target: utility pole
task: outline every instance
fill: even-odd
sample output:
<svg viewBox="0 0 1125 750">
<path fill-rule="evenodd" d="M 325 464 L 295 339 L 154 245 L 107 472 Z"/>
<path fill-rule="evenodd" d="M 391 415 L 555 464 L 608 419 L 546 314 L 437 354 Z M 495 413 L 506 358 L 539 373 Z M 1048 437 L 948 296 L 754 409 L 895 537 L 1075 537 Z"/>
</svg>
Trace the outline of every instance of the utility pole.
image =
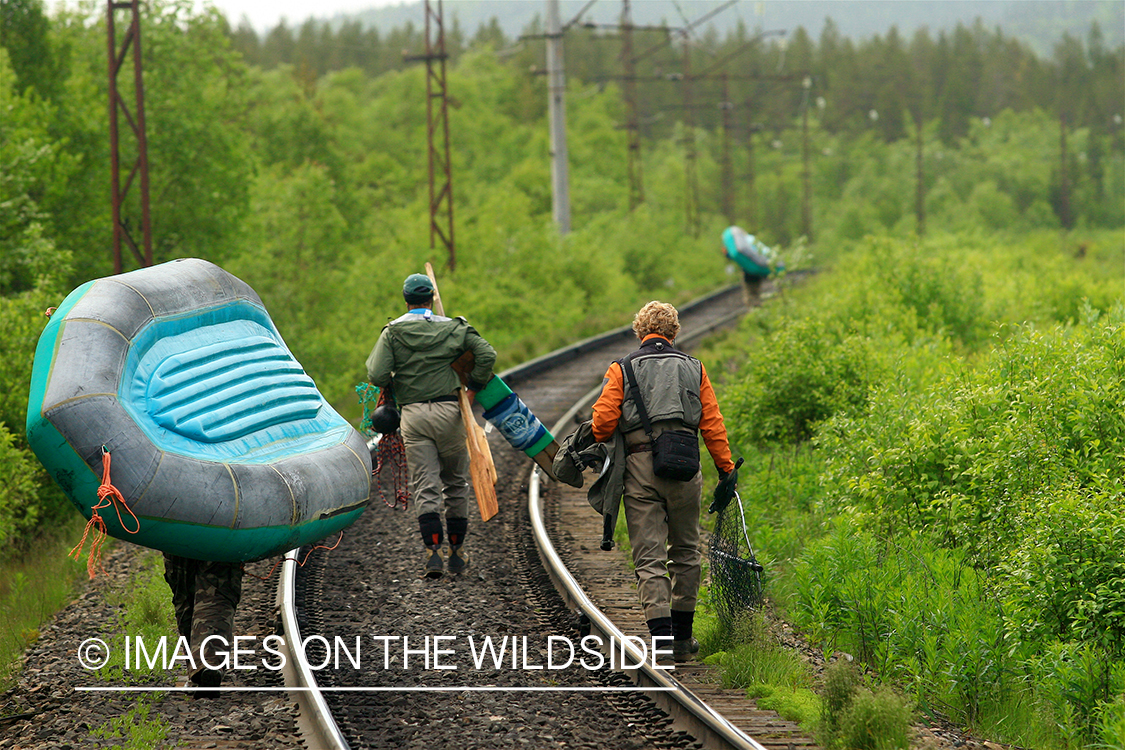
<svg viewBox="0 0 1125 750">
<path fill-rule="evenodd" d="M 718 77 L 721 82 L 721 101 L 719 105 L 721 110 L 723 131 L 722 152 L 723 210 L 728 222 L 734 225 L 734 191 L 729 139 L 733 106 L 729 99 L 729 79 L 740 79 L 761 80 L 760 76 L 732 75 L 723 70 L 729 62 L 767 36 L 785 34 L 784 30 L 761 31 L 742 46 L 716 61 L 696 75 L 691 75 L 686 50 L 684 76 L 686 120 L 691 122 L 691 81 Z M 689 150 L 689 183 L 695 183 L 695 163 L 694 133 L 692 133 Z M 755 200 L 753 182 L 753 157 L 751 152 L 750 192 L 752 204 Z M 696 208 L 696 233 L 698 230 L 698 208 Z M 695 184 L 695 198 L 698 202 L 698 186 Z M 721 71 L 717 76 L 712 74 Z"/>
<path fill-rule="evenodd" d="M 570 212 L 567 144 L 566 140 L 565 81 L 561 23 L 559 13 L 559 0 L 547 0 L 547 12 L 546 59 L 548 78 L 550 135 L 552 164 L 553 217 L 561 236 L 570 232 Z"/>
<path fill-rule="evenodd" d="M 732 173 L 732 163 L 730 149 L 730 133 L 732 128 L 731 117 L 733 106 L 730 100 L 728 75 L 724 72 L 721 76 L 722 92 L 722 100 L 719 105 L 721 110 L 722 124 L 722 179 L 723 195 L 722 200 L 724 215 L 728 224 L 735 224 L 734 210 L 735 198 L 735 191 Z"/>
<path fill-rule="evenodd" d="M 756 228 L 758 223 L 758 200 L 756 184 L 756 171 L 754 149 L 754 134 L 762 128 L 750 121 L 747 127 L 747 140 L 746 144 L 748 161 L 747 178 L 748 217 L 751 229 L 755 233 L 761 231 Z M 748 106 L 748 110 L 752 119 L 754 110 Z"/>
<path fill-rule="evenodd" d="M 121 2 L 107 1 L 108 70 L 109 76 L 109 114 L 112 204 L 114 274 L 123 273 L 122 242 L 126 242 L 134 257 L 141 267 L 152 266 L 153 260 L 150 208 L 150 194 L 145 117 L 139 9 L 139 0 Z M 118 112 L 122 112 L 136 139 L 137 157 L 122 186 Z M 142 250 L 130 233 L 127 221 L 123 217 L 123 205 L 133 182 L 139 176 L 141 240 Z M 117 77 L 131 48 L 133 55 L 134 105 L 130 107 L 119 91 Z M 115 13 L 118 9 L 131 10 L 131 22 L 119 49 L 116 40 Z"/>
<path fill-rule="evenodd" d="M 626 130 L 627 148 L 627 166 L 630 185 L 629 203 L 631 211 L 645 201 L 644 189 L 639 109 L 637 97 L 637 82 L 642 79 L 636 75 L 637 62 L 667 44 L 667 42 L 634 57 L 633 31 L 659 31 L 669 38 L 670 29 L 665 26 L 636 26 L 631 19 L 630 0 L 622 0 L 622 13 L 618 24 L 600 24 L 593 22 L 584 22 L 583 27 L 590 29 L 605 28 L 619 31 L 621 42 L 620 58 L 624 75 L 610 78 L 622 81 L 622 97 L 625 108 L 625 122 L 621 127 Z M 595 1 L 590 0 L 586 9 Z M 585 12 L 584 8 L 578 17 Z"/>
<path fill-rule="evenodd" d="M 920 237 L 925 236 L 926 226 L 923 147 L 924 143 L 922 118 L 920 113 L 915 113 L 916 137 L 916 185 L 915 206 L 917 233 Z"/>
<path fill-rule="evenodd" d="M 802 106 L 802 181 L 803 188 L 802 203 L 802 232 L 809 242 L 813 240 L 812 230 L 811 209 L 810 166 L 808 127 L 809 95 L 812 83 L 810 75 L 805 75 L 802 80 L 803 95 Z"/>
<path fill-rule="evenodd" d="M 437 13 L 433 11 L 431 0 L 425 0 L 425 54 L 417 56 L 404 56 L 404 61 L 425 61 L 427 70 L 426 80 L 430 234 L 430 247 L 435 249 L 439 238 L 447 253 L 447 267 L 452 273 L 456 265 L 452 180 L 448 115 L 448 91 L 446 81 L 446 52 L 444 38 L 442 0 L 437 0 Z"/>
<path fill-rule="evenodd" d="M 1059 119 L 1060 127 L 1060 151 L 1059 174 L 1059 208 L 1058 213 L 1063 229 L 1071 229 L 1070 191 L 1067 146 L 1067 119 L 1065 113 L 1060 113 Z"/>
</svg>

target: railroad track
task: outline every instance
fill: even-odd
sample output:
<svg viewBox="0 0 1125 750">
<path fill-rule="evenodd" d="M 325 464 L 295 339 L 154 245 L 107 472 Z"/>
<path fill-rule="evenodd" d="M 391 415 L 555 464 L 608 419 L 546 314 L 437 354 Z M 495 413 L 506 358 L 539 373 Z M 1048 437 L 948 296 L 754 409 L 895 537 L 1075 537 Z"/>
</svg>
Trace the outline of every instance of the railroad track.
<svg viewBox="0 0 1125 750">
<path fill-rule="evenodd" d="M 627 669 L 597 668 L 594 654 L 577 653 L 588 662 L 563 667 L 565 648 L 588 631 L 618 645 L 646 632 L 629 576 L 623 574 L 619 554 L 599 551 L 600 519 L 586 504 L 583 491 L 546 481 L 526 458 L 496 438 L 490 442 L 497 467 L 501 513 L 485 525 L 473 518 L 466 544 L 472 562 L 466 575 L 431 581 L 420 578 L 421 548 L 414 514 L 383 507 L 378 498 L 333 551 L 312 555 L 305 567 L 287 566 L 278 593 L 287 644 L 308 643 L 288 659 L 287 685 L 296 687 L 307 744 L 313 748 L 380 747 L 755 748 L 807 748 L 812 742 L 770 712 L 758 711 L 741 696 L 723 695 L 707 666 L 680 667 L 671 672 L 636 665 L 641 659 L 634 646 L 626 646 Z M 556 436 L 566 435 L 595 397 L 607 364 L 637 346 L 631 331 L 626 327 L 572 345 L 501 374 Z M 681 345 L 687 347 L 706 333 L 734 322 L 744 310 L 738 288 L 729 288 L 681 308 Z"/>
</svg>

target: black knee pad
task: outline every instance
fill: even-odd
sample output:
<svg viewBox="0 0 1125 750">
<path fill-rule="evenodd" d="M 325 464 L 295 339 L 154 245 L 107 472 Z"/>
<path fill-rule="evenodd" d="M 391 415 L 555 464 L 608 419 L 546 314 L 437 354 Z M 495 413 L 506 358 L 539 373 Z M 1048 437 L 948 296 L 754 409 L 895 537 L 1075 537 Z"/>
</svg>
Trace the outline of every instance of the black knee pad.
<svg viewBox="0 0 1125 750">
<path fill-rule="evenodd" d="M 439 546 L 442 542 L 443 532 L 441 520 L 439 513 L 426 513 L 418 516 L 420 531 L 423 541 L 426 546 Z"/>
<path fill-rule="evenodd" d="M 467 534 L 468 518 L 454 518 L 447 518 L 447 528 L 449 541 L 450 545 L 455 547 L 462 545 Z"/>
</svg>

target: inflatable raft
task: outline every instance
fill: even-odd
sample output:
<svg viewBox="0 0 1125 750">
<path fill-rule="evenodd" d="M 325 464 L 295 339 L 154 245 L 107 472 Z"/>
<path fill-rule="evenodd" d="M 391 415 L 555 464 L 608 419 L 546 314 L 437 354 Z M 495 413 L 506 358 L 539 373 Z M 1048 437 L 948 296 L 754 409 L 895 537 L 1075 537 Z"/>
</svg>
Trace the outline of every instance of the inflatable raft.
<svg viewBox="0 0 1125 750">
<path fill-rule="evenodd" d="M 100 511 L 110 535 L 176 555 L 212 561 L 239 562 L 272 556 L 331 535 L 353 522 L 368 504 L 372 464 L 363 437 L 330 407 L 283 342 L 257 294 L 243 282 L 208 261 L 185 259 L 93 281 L 75 289 L 52 315 L 39 340 L 34 360 L 27 424 L 28 443 L 53 478 L 88 520 L 97 504 L 105 460 L 112 458 L 110 479 L 129 508 Z"/>
<path fill-rule="evenodd" d="M 722 241 L 725 255 L 749 275 L 765 277 L 776 271 L 784 270 L 784 265 L 778 261 L 774 261 L 772 249 L 762 243 L 739 226 L 730 226 L 722 233 Z"/>
</svg>

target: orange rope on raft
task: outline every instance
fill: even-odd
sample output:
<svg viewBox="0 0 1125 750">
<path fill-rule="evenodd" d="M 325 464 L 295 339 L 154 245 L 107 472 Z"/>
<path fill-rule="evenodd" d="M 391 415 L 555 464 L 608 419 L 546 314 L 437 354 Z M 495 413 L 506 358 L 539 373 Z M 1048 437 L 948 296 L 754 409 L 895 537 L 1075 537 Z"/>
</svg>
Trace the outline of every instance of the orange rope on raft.
<svg viewBox="0 0 1125 750">
<path fill-rule="evenodd" d="M 98 510 L 113 506 L 117 514 L 119 524 L 123 530 L 131 534 L 137 534 L 140 529 L 139 519 L 128 506 L 119 490 L 113 485 L 110 478 L 111 462 L 111 452 L 102 445 L 103 471 L 102 482 L 97 491 L 98 503 L 91 508 L 92 514 L 85 528 L 81 540 L 71 552 L 69 556 L 76 560 L 80 558 L 83 547 L 92 528 L 95 532 L 93 537 L 87 564 L 87 570 L 91 580 L 96 576 L 96 569 L 106 570 L 100 564 L 103 545 L 108 534 L 105 522 Z M 122 506 L 134 520 L 136 528 L 131 530 L 125 525 L 121 511 Z"/>
<path fill-rule="evenodd" d="M 341 531 L 336 543 L 329 547 L 321 545 L 314 546 L 308 551 L 303 559 L 299 561 L 295 558 L 283 557 L 278 559 L 264 578 L 245 570 L 245 565 L 243 565 L 243 572 L 262 581 L 267 581 L 273 574 L 280 563 L 287 561 L 296 562 L 299 567 L 304 567 L 308 559 L 314 551 L 322 549 L 330 551 L 336 549 L 342 540 L 343 531 Z"/>
</svg>

